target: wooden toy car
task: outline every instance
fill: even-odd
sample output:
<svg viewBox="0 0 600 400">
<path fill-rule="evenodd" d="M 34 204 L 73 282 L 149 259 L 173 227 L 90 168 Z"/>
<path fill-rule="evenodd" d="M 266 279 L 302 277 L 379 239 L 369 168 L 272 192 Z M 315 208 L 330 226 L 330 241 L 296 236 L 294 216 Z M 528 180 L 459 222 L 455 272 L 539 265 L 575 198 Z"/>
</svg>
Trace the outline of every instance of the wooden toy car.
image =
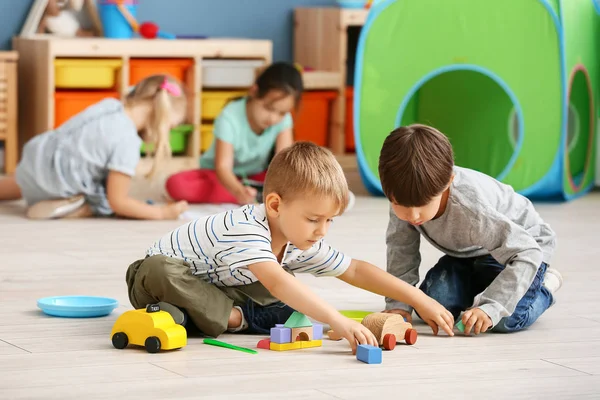
<svg viewBox="0 0 600 400">
<path fill-rule="evenodd" d="M 364 317 L 361 323 L 373 333 L 381 346 L 386 350 L 393 350 L 398 340 L 404 340 L 409 345 L 416 343 L 417 337 L 417 332 L 410 323 L 406 322 L 402 316 L 398 314 L 386 313 L 373 313 Z M 328 331 L 329 339 L 336 340 L 342 339 L 332 331 Z"/>
<path fill-rule="evenodd" d="M 118 318 L 113 326 L 111 334 L 112 342 L 113 346 L 118 349 L 124 349 L 129 344 L 144 346 L 149 353 L 156 353 L 162 349 L 167 350 L 182 348 L 187 345 L 187 334 L 186 330 L 183 326 L 176 324 L 171 315 L 165 311 L 161 311 L 158 304 L 150 304 L 144 309 L 133 310 L 125 312 Z"/>
</svg>

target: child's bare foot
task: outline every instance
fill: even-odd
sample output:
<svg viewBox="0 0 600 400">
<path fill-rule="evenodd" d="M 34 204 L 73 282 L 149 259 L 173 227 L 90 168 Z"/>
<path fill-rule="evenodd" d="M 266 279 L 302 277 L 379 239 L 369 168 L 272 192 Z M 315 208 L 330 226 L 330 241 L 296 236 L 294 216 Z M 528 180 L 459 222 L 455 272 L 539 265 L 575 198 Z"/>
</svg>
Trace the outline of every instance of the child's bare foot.
<svg viewBox="0 0 600 400">
<path fill-rule="evenodd" d="M 91 215 L 91 211 L 88 206 L 86 206 L 84 195 L 79 195 L 67 199 L 47 200 L 39 202 L 28 208 L 26 215 L 31 219 L 52 219 L 68 217 L 74 218 L 78 217 L 79 218 L 89 216 Z"/>
</svg>

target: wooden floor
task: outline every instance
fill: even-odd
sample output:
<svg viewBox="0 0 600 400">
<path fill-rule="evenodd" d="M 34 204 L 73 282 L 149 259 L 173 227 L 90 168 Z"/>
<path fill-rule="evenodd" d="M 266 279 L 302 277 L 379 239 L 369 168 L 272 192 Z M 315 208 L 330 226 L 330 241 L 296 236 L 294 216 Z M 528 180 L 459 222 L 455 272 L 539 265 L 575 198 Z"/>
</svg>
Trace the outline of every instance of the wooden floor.
<svg viewBox="0 0 600 400">
<path fill-rule="evenodd" d="M 384 353 L 382 365 L 369 365 L 356 361 L 345 342 L 323 341 L 323 347 L 292 352 L 261 351 L 256 355 L 203 345 L 200 339 L 191 339 L 184 349 L 170 353 L 150 354 L 138 349 L 115 350 L 111 345 L 110 330 L 117 316 L 130 308 L 124 278 L 128 264 L 141 256 L 151 243 L 182 222 L 140 222 L 116 220 L 95 220 L 32 222 L 22 218 L 23 203 L 0 204 L 0 399 L 243 399 L 252 398 L 321 399 L 414 398 L 431 399 L 600 399 L 600 250 L 600 193 L 594 193 L 568 204 L 539 204 L 539 211 L 559 234 L 558 249 L 552 264 L 563 273 L 565 284 L 557 296 L 558 302 L 529 330 L 511 335 L 487 334 L 477 337 L 433 337 L 428 327 L 418 323 L 419 338 L 415 346 L 398 345 L 394 351 Z M 384 236 L 387 220 L 387 203 L 381 199 L 359 197 L 353 210 L 335 221 L 329 235 L 329 242 L 351 255 L 384 266 L 385 258 Z M 36 300 L 41 297 L 73 294 L 107 296 L 117 298 L 121 305 L 110 316 L 96 319 L 63 319 L 44 316 L 36 306 Z M 383 299 L 332 279 L 301 276 L 315 291 L 340 309 L 381 310 Z M 253 347 L 261 337 L 241 335 L 224 335 L 220 339 L 239 345 Z M 423 244 L 423 265 L 431 266 L 441 255 L 429 245 Z"/>
</svg>

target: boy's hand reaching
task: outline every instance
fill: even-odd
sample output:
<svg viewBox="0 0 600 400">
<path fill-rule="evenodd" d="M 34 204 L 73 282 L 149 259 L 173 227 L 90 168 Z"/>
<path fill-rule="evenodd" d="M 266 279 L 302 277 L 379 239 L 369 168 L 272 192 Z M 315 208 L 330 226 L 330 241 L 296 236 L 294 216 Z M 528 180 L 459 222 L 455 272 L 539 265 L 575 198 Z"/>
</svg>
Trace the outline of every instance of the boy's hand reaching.
<svg viewBox="0 0 600 400">
<path fill-rule="evenodd" d="M 492 322 L 490 318 L 484 311 L 479 308 L 474 308 L 469 310 L 468 310 L 463 314 L 462 319 L 463 323 L 465 327 L 464 332 L 465 335 L 470 335 L 471 331 L 476 335 L 486 332 L 492 325 Z"/>
<path fill-rule="evenodd" d="M 330 324 L 331 328 L 336 332 L 336 334 L 347 339 L 351 346 L 352 350 L 352 354 L 356 354 L 357 344 L 366 344 L 378 347 L 379 345 L 375 336 L 368 328 L 358 322 L 340 315 L 341 316 Z"/>
<path fill-rule="evenodd" d="M 424 302 L 415 307 L 415 309 L 423 321 L 425 321 L 432 329 L 434 335 L 438 335 L 439 328 L 441 328 L 450 336 L 454 336 L 453 330 L 454 322 L 454 317 L 445 307 L 432 298 L 425 296 L 426 298 Z"/>
</svg>

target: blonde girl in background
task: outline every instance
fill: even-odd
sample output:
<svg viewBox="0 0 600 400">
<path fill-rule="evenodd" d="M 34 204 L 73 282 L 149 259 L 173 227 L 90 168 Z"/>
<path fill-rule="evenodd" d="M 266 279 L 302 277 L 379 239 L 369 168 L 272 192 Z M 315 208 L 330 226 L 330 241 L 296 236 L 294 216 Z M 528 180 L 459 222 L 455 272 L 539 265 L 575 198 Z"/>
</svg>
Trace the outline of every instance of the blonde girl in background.
<svg viewBox="0 0 600 400">
<path fill-rule="evenodd" d="M 0 200 L 15 200 L 24 198 L 28 204 L 27 217 L 34 219 L 68 218 L 112 215 L 135 219 L 177 219 L 187 208 L 186 201 L 160 206 L 152 206 L 129 196 L 131 181 L 139 162 L 142 142 L 154 145 L 154 159 L 152 168 L 148 176 L 152 176 L 171 153 L 169 140 L 170 130 L 184 121 L 186 110 L 186 98 L 181 83 L 167 75 L 154 75 L 142 81 L 128 94 L 123 102 L 113 99 L 105 99 L 89 107 L 55 129 L 34 137 L 24 146 L 22 158 L 14 176 L 0 180 Z"/>
</svg>

